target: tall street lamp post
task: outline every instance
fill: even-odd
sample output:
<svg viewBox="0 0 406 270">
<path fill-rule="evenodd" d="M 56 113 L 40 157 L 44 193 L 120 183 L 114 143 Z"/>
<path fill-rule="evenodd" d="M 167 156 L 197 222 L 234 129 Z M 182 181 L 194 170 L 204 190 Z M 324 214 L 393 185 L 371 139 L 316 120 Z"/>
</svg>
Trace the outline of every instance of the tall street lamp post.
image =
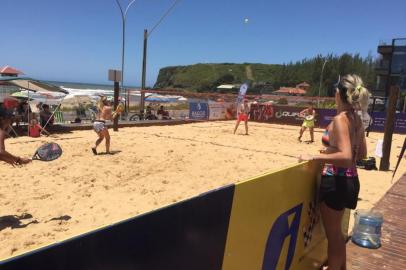
<svg viewBox="0 0 406 270">
<path fill-rule="evenodd" d="M 172 10 L 173 10 L 180 0 L 175 0 L 171 7 L 163 14 L 156 24 L 152 27 L 150 31 L 149 32 L 146 28 L 144 31 L 144 36 L 143 41 L 144 39 L 143 50 L 143 55 L 142 72 L 141 89 L 140 110 L 140 111 L 142 115 L 144 111 L 145 101 L 145 90 L 144 92 L 146 85 L 146 70 L 147 52 L 147 48 L 148 38 L 157 27 L 161 24 L 165 17 L 167 17 Z"/>
<path fill-rule="evenodd" d="M 121 66 L 122 84 L 122 88 L 125 89 L 123 88 L 124 84 L 124 70 L 125 44 L 125 31 L 126 19 L 127 13 L 132 4 L 136 1 L 134 0 L 132 0 L 127 6 L 125 10 L 123 10 L 123 8 L 118 0 L 116 0 L 116 2 L 120 10 L 122 19 L 122 57 L 121 61 L 122 67 Z M 126 107 L 126 113 L 127 111 L 127 105 Z"/>
<path fill-rule="evenodd" d="M 322 67 L 320 78 L 319 92 L 318 95 L 318 104 L 317 104 L 319 108 L 320 98 L 322 85 L 323 75 L 324 69 L 326 64 L 328 60 L 326 58 L 325 60 Z"/>
</svg>

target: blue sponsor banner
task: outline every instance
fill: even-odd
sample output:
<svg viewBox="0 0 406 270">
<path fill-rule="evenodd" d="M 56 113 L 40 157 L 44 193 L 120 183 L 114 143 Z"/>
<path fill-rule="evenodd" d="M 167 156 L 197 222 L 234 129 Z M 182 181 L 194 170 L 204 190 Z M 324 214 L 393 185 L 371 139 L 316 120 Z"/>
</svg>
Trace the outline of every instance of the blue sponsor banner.
<svg viewBox="0 0 406 270">
<path fill-rule="evenodd" d="M 337 115 L 337 111 L 334 109 L 316 109 L 316 113 L 318 116 L 319 122 L 318 120 L 318 125 L 321 127 L 327 127 L 336 115 Z"/>
<path fill-rule="evenodd" d="M 376 112 L 372 113 L 373 122 L 371 126 L 371 131 L 376 131 L 383 132 L 384 130 L 386 119 L 386 112 Z M 394 133 L 406 134 L 406 113 L 396 113 L 395 124 L 395 128 Z"/>
<path fill-rule="evenodd" d="M 209 117 L 209 108 L 208 103 L 196 102 L 192 102 L 190 103 L 189 104 L 189 119 L 200 120 L 207 120 Z"/>
<path fill-rule="evenodd" d="M 386 117 L 386 112 L 373 112 L 371 116 L 372 118 L 372 122 L 370 127 L 370 131 L 383 132 L 385 127 Z M 321 127 L 325 127 L 331 122 L 333 118 L 336 114 L 336 110 L 330 109 L 321 109 L 317 111 L 320 119 L 319 126 Z M 401 134 L 406 134 L 406 113 L 396 113 L 395 128 L 394 132 Z"/>
<path fill-rule="evenodd" d="M 281 106 L 265 104 L 251 104 L 251 120 L 262 122 L 284 124 L 301 125 L 303 122 L 303 118 L 299 116 L 299 112 L 303 110 L 301 107 Z M 321 128 L 327 127 L 336 115 L 337 113 L 336 109 L 316 109 L 316 125 Z M 374 112 L 370 115 L 372 120 L 370 131 L 383 132 L 384 130 L 386 119 L 386 112 Z M 395 126 L 394 132 L 400 134 L 406 134 L 406 113 L 396 113 Z"/>
</svg>

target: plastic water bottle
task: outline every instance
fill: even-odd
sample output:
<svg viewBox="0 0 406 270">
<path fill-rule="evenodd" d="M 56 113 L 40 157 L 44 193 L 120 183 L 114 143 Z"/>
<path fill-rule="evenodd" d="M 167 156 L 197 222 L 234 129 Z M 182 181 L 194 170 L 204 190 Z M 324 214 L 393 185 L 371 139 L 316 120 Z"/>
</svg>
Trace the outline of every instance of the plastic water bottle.
<svg viewBox="0 0 406 270">
<path fill-rule="evenodd" d="M 365 210 L 357 210 L 354 214 L 355 220 L 352 238 L 352 242 L 359 246 L 374 249 L 378 249 L 381 245 L 381 229 L 383 222 L 383 215 L 378 212 L 369 211 Z"/>
</svg>

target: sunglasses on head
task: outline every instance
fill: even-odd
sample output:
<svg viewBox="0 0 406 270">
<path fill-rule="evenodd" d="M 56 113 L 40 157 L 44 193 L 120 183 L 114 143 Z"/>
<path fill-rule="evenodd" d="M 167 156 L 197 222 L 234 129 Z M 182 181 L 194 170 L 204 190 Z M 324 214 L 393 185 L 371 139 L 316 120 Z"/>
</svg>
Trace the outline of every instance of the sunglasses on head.
<svg viewBox="0 0 406 270">
<path fill-rule="evenodd" d="M 341 88 L 340 81 L 341 77 L 340 76 L 340 74 L 336 83 L 332 84 L 332 87 L 329 87 L 327 94 L 330 97 L 334 97 L 335 93 L 340 91 L 338 90 Z"/>
<path fill-rule="evenodd" d="M 338 92 L 340 91 L 338 90 L 345 89 L 345 87 L 343 87 L 340 83 L 341 77 L 339 74 L 338 80 L 334 85 L 333 83 L 334 89 Z"/>
</svg>

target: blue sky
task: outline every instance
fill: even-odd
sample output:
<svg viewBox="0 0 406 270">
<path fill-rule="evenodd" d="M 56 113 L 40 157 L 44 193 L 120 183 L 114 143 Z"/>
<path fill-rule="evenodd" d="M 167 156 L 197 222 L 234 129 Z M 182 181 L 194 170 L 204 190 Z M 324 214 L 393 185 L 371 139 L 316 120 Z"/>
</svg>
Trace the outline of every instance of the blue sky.
<svg viewBox="0 0 406 270">
<path fill-rule="evenodd" d="M 199 63 L 243 62 L 282 63 L 299 60 L 321 54 L 359 53 L 365 56 L 369 53 L 376 55 L 376 47 L 381 40 L 389 41 L 394 37 L 406 37 L 406 0 L 290 0 L 181 0 L 174 10 L 150 36 L 148 54 L 147 84 L 152 85 L 155 81 L 161 67 Z M 0 65 L 11 65 L 22 70 L 29 76 L 40 79 L 92 83 L 107 83 L 107 70 L 111 68 L 121 69 L 121 22 L 119 10 L 114 0 L 2 0 L 0 6 L 0 17 L 2 21 L 0 45 Z M 139 85 L 141 76 L 143 29 L 150 29 L 172 4 L 174 0 L 137 0 L 129 11 L 127 20 L 125 80 L 128 85 Z M 125 5 L 129 0 L 121 0 Z M 248 23 L 244 23 L 244 18 L 248 18 Z"/>
</svg>

